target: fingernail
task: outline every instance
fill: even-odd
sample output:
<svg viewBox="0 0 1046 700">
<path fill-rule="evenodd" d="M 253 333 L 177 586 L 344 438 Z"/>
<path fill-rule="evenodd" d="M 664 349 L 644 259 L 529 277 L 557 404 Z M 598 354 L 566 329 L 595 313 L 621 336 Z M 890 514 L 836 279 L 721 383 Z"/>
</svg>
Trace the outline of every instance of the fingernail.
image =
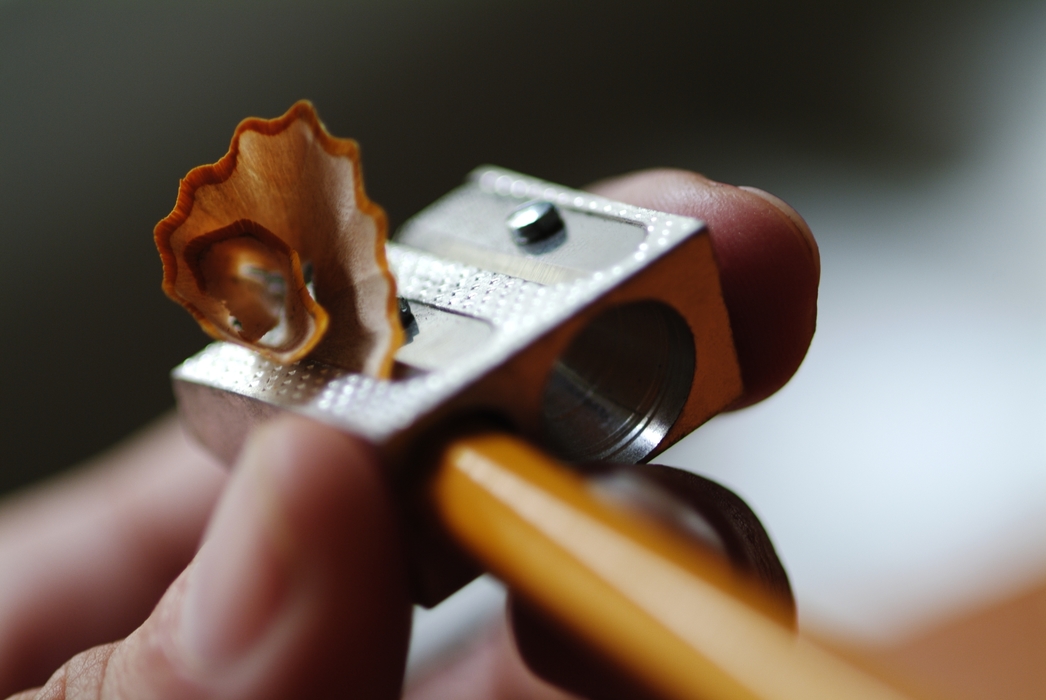
<svg viewBox="0 0 1046 700">
<path fill-rule="evenodd" d="M 786 217 L 793 225 L 796 231 L 805 243 L 818 270 L 820 269 L 819 249 L 815 239 L 807 223 L 797 211 L 781 199 L 763 190 L 748 186 L 739 186 L 740 189 L 755 195 L 766 201 Z"/>
<path fill-rule="evenodd" d="M 219 674 L 232 668 L 263 640 L 290 600 L 294 582 L 289 535 L 282 523 L 274 482 L 271 476 L 285 454 L 264 429 L 252 437 L 243 450 L 232 480 L 211 522 L 203 545 L 189 574 L 179 622 L 180 639 L 190 666 L 204 675 Z"/>
</svg>

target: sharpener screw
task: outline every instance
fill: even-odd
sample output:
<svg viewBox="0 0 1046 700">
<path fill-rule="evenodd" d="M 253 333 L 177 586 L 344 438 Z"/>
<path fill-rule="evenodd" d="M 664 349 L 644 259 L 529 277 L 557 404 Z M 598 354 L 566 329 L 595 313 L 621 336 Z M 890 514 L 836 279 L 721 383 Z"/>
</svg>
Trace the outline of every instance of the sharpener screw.
<svg viewBox="0 0 1046 700">
<path fill-rule="evenodd" d="M 525 204 L 513 211 L 507 218 L 507 224 L 513 233 L 514 238 L 517 244 L 524 245 L 540 242 L 552 237 L 564 230 L 564 223 L 555 205 L 548 201 L 542 200 L 536 200 Z"/>
</svg>

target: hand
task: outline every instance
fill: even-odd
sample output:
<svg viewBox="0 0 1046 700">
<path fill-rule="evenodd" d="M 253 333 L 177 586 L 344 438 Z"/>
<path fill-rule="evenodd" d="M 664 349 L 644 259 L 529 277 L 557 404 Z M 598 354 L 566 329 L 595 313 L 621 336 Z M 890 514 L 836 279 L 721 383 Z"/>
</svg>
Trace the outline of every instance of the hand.
<svg viewBox="0 0 1046 700">
<path fill-rule="evenodd" d="M 17 698 L 241 698 L 326 697 L 391 698 L 399 696 L 411 617 L 397 511 L 372 450 L 360 440 L 293 416 L 273 422 L 254 432 L 229 476 L 183 437 L 173 419 L 165 419 L 119 450 L 76 473 L 5 504 L 0 513 L 0 696 L 47 681 L 43 688 L 22 693 Z M 814 331 L 819 264 L 816 245 L 802 220 L 787 206 L 764 193 L 721 185 L 682 171 L 650 171 L 600 183 L 592 189 L 614 199 L 708 220 L 747 391 L 734 407 L 746 406 L 775 392 L 798 368 Z M 407 690 L 411 698 L 563 698 L 569 696 L 526 671 L 504 625 L 490 631 L 466 656 Z M 556 681 L 584 690 L 589 678 L 566 676 Z"/>
</svg>

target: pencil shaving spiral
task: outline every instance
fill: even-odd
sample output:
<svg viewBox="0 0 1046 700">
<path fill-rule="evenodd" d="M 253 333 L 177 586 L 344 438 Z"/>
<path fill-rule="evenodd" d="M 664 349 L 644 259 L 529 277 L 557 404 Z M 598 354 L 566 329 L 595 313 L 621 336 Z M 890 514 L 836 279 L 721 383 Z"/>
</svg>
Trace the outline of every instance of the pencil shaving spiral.
<svg viewBox="0 0 1046 700">
<path fill-rule="evenodd" d="M 279 119 L 245 119 L 236 129 L 228 153 L 215 164 L 194 168 L 181 182 L 177 203 L 172 213 L 158 223 L 153 234 L 164 265 L 163 289 L 169 297 L 186 307 L 211 337 L 244 345 L 279 363 L 290 363 L 308 356 L 354 371 L 386 379 L 391 373 L 394 353 L 403 342 L 394 282 L 385 257 L 386 215 L 364 192 L 357 143 L 329 135 L 309 101 L 300 101 Z"/>
</svg>

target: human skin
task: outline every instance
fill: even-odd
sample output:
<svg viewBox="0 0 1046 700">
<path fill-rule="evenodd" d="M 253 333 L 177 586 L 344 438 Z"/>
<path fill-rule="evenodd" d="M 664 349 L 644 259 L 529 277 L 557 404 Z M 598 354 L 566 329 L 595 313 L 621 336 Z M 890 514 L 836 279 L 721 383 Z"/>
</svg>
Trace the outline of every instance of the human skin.
<svg viewBox="0 0 1046 700">
<path fill-rule="evenodd" d="M 183 435 L 174 418 L 167 417 L 79 470 L 0 504 L 0 697 L 31 686 L 16 698 L 204 698 L 255 699 L 293 697 L 393 698 L 400 696 L 411 614 L 398 509 L 371 448 L 356 438 L 302 418 L 284 417 L 255 431 L 229 474 Z M 819 261 L 810 230 L 787 205 L 759 191 L 722 185 L 685 171 L 651 170 L 597 183 L 590 189 L 613 199 L 707 220 L 747 389 L 734 408 L 760 401 L 784 384 L 800 364 L 814 332 Z M 505 625 L 480 638 L 470 654 L 409 688 L 408 696 L 476 698 L 569 698 L 525 669 Z M 556 681 L 584 691 L 587 678 L 563 677 Z"/>
</svg>

